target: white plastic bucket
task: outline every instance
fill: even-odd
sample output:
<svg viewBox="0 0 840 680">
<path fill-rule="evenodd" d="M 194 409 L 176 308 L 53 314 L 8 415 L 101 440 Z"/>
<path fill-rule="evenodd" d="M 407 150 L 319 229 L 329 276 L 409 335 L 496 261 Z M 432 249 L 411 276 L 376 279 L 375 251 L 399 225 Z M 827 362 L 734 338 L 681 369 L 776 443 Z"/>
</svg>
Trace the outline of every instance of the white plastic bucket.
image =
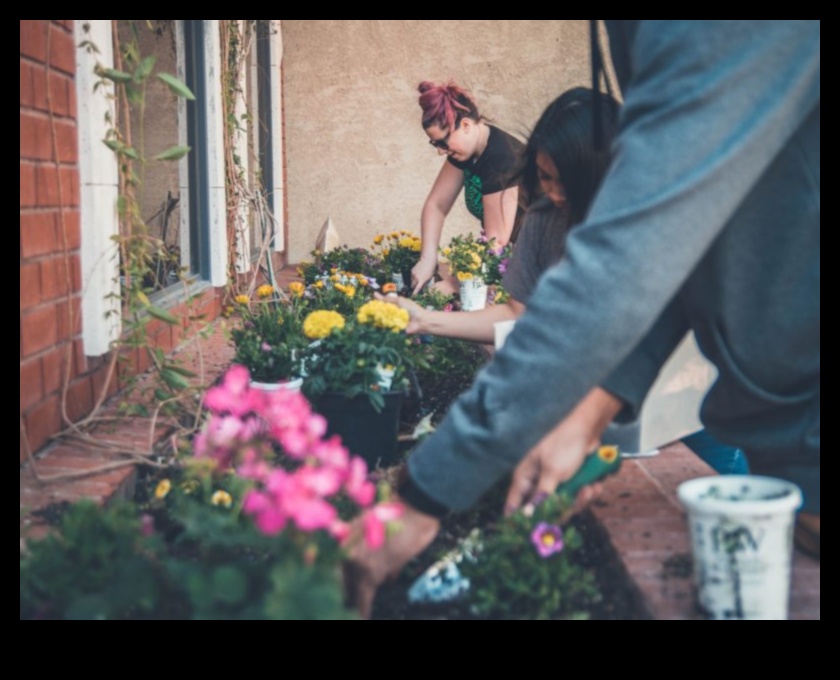
<svg viewBox="0 0 840 680">
<path fill-rule="evenodd" d="M 265 391 L 272 391 L 287 390 L 296 392 L 300 391 L 303 384 L 303 378 L 296 378 L 288 381 L 271 383 L 266 383 L 252 380 L 250 383 L 250 388 Z"/>
<path fill-rule="evenodd" d="M 682 483 L 678 488 L 678 497 L 686 509 L 691 537 L 697 602 L 701 610 L 711 619 L 749 619 L 772 620 L 787 619 L 788 610 L 795 513 L 802 503 L 802 495 L 799 488 L 791 482 L 775 478 L 749 475 L 724 475 L 699 478 Z"/>
<path fill-rule="evenodd" d="M 480 279 L 474 278 L 459 282 L 459 288 L 462 311 L 474 311 L 484 309 L 487 303 L 488 286 Z"/>
</svg>

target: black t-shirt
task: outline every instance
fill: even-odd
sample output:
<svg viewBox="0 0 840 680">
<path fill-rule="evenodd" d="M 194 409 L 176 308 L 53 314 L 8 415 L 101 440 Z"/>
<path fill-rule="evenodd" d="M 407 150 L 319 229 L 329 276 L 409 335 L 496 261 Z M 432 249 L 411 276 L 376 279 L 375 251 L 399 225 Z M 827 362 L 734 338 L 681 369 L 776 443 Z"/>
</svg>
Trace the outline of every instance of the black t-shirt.
<svg viewBox="0 0 840 680">
<path fill-rule="evenodd" d="M 466 161 L 458 161 L 449 157 L 447 161 L 464 172 L 464 193 L 466 206 L 470 213 L 483 223 L 483 209 L 482 196 L 496 193 L 516 184 L 524 157 L 524 144 L 508 133 L 489 124 L 489 134 L 486 148 L 477 159 Z"/>
</svg>

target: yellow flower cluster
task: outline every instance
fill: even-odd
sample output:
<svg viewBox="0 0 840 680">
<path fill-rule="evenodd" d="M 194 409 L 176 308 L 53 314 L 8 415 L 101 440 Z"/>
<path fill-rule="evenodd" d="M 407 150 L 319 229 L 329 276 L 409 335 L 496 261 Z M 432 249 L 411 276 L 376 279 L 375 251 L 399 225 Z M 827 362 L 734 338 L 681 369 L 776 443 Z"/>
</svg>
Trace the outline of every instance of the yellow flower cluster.
<svg viewBox="0 0 840 680">
<path fill-rule="evenodd" d="M 303 296 L 305 289 L 305 284 L 298 281 L 294 281 L 289 284 L 289 292 L 294 296 L 299 298 Z"/>
<path fill-rule="evenodd" d="M 379 246 L 384 242 L 386 238 L 394 242 L 393 245 L 416 252 L 420 252 L 421 248 L 421 239 L 410 232 L 403 230 L 398 231 L 394 231 L 388 234 L 379 234 L 374 237 L 373 242 L 374 246 Z"/>
<path fill-rule="evenodd" d="M 250 300 L 249 296 L 244 294 L 240 294 L 235 296 L 234 300 L 237 304 L 245 306 L 249 304 Z"/>
<path fill-rule="evenodd" d="M 456 275 L 459 281 L 463 281 L 472 280 L 474 277 L 472 273 L 459 271 Z"/>
<path fill-rule="evenodd" d="M 371 324 L 378 328 L 386 329 L 395 332 L 403 331 L 408 325 L 410 318 L 408 311 L 397 306 L 378 300 L 373 300 L 366 303 L 358 310 L 357 317 L 358 321 L 363 324 Z"/>
<path fill-rule="evenodd" d="M 349 298 L 353 298 L 356 292 L 356 288 L 352 286 L 339 283 L 335 283 L 334 288 L 345 294 Z"/>
<path fill-rule="evenodd" d="M 398 240 L 398 246 L 404 249 L 410 250 L 414 252 L 421 252 L 421 239 L 417 237 L 408 236 L 404 236 Z"/>
<path fill-rule="evenodd" d="M 274 288 L 269 284 L 265 284 L 258 287 L 256 291 L 258 298 L 262 299 L 266 299 L 272 297 L 274 293 Z"/>
<path fill-rule="evenodd" d="M 345 325 L 345 320 L 343 316 L 337 312 L 329 310 L 318 310 L 309 314 L 304 321 L 303 328 L 304 335 L 308 338 L 313 340 L 327 337 L 335 328 L 343 328 Z"/>
</svg>

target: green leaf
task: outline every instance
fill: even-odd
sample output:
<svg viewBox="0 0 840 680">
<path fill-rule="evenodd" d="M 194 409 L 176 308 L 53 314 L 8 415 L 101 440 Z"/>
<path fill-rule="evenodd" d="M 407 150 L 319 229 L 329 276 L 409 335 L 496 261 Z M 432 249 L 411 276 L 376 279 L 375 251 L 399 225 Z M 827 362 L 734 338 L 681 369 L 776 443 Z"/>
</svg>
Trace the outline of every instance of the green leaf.
<svg viewBox="0 0 840 680">
<path fill-rule="evenodd" d="M 161 388 L 156 388 L 154 392 L 155 398 L 159 401 L 164 401 L 168 400 L 171 396 L 170 394 Z"/>
<path fill-rule="evenodd" d="M 147 312 L 153 317 L 170 324 L 175 325 L 179 323 L 179 319 L 167 311 L 153 305 L 148 307 Z"/>
<path fill-rule="evenodd" d="M 187 155 L 191 149 L 191 147 L 186 145 L 177 145 L 167 149 L 156 156 L 155 157 L 156 160 L 177 160 Z"/>
<path fill-rule="evenodd" d="M 160 73 L 156 76 L 165 83 L 175 95 L 194 101 L 195 100 L 195 96 L 189 88 L 178 78 L 168 73 Z"/>
<path fill-rule="evenodd" d="M 134 79 L 137 81 L 143 81 L 150 74 L 155 63 L 156 57 L 154 54 L 146 57 L 141 61 L 134 74 Z"/>
<path fill-rule="evenodd" d="M 102 142 L 110 149 L 115 152 L 119 152 L 122 146 L 122 145 L 119 141 L 112 139 L 107 139 Z"/>
<path fill-rule="evenodd" d="M 172 388 L 178 390 L 188 389 L 191 386 L 185 378 L 170 370 L 162 369 L 160 374 L 162 379 Z"/>
<path fill-rule="evenodd" d="M 141 291 L 137 291 L 136 295 L 138 299 L 144 306 L 149 307 L 151 306 L 151 302 L 145 293 Z"/>
<path fill-rule="evenodd" d="M 165 368 L 181 375 L 189 378 L 193 378 L 198 377 L 196 373 L 176 364 L 167 364 Z"/>
<path fill-rule="evenodd" d="M 213 573 L 212 580 L 212 586 L 218 600 L 230 604 L 235 604 L 244 600 L 248 592 L 248 586 L 246 576 L 238 569 L 231 566 L 218 567 Z"/>
<path fill-rule="evenodd" d="M 139 156 L 136 150 L 129 146 L 124 146 L 120 149 L 120 153 L 133 159 L 138 160 Z"/>
<path fill-rule="evenodd" d="M 99 70 L 99 75 L 116 83 L 126 83 L 132 81 L 132 77 L 130 74 L 114 69 L 107 68 Z"/>
</svg>

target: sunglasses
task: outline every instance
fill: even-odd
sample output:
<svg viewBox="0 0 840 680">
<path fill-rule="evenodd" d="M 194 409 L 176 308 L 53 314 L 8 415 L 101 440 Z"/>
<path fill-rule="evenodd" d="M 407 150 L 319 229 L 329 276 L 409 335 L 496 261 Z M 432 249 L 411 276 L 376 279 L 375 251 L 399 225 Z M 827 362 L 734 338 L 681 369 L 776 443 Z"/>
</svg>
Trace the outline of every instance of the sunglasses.
<svg viewBox="0 0 840 680">
<path fill-rule="evenodd" d="M 429 139 L 429 142 L 434 148 L 442 150 L 449 150 L 449 140 L 452 133 L 451 129 L 445 136 L 437 140 Z M 455 131 L 459 128 L 461 120 L 457 120 L 454 127 Z"/>
<path fill-rule="evenodd" d="M 429 139 L 429 142 L 434 148 L 442 150 L 449 150 L 449 139 L 451 134 L 451 130 L 443 137 L 437 140 Z"/>
</svg>

